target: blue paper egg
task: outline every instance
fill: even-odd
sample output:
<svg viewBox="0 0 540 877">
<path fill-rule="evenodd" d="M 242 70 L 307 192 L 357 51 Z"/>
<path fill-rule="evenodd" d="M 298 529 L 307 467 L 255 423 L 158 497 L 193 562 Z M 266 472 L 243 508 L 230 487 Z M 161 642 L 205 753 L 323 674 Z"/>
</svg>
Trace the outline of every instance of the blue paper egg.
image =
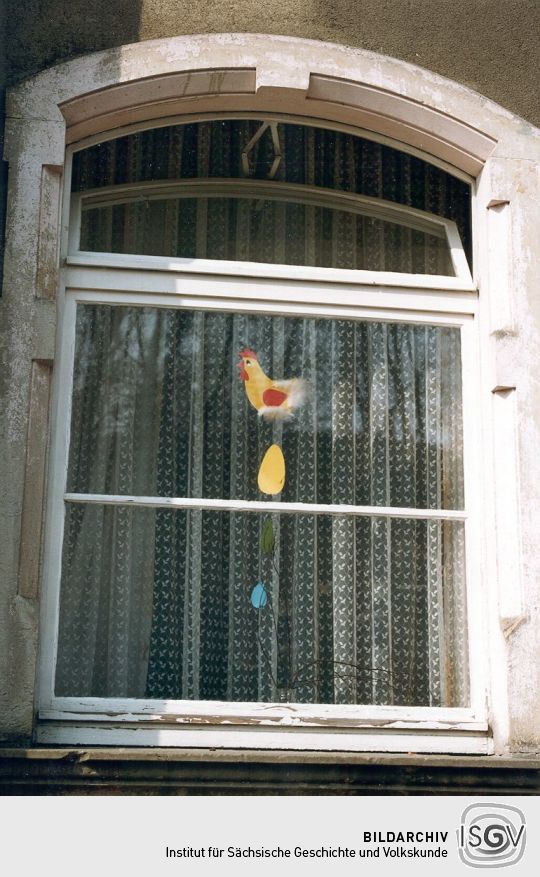
<svg viewBox="0 0 540 877">
<path fill-rule="evenodd" d="M 268 600 L 268 596 L 263 582 L 259 581 L 254 587 L 251 593 L 251 603 L 255 609 L 260 609 L 265 607 Z"/>
</svg>

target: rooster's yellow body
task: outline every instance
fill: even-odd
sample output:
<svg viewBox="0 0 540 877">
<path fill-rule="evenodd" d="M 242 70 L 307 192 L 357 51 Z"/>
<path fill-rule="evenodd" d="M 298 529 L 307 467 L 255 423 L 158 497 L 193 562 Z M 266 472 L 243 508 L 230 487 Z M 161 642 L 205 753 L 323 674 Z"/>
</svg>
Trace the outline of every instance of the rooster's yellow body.
<svg viewBox="0 0 540 877">
<path fill-rule="evenodd" d="M 259 415 L 271 419 L 285 419 L 293 416 L 294 410 L 302 404 L 304 393 L 304 382 L 298 378 L 287 380 L 273 380 L 266 375 L 260 364 L 256 353 L 249 349 L 244 349 L 239 354 L 241 361 L 237 364 L 240 371 L 240 378 L 244 381 L 247 398 L 253 407 L 257 410 Z"/>
</svg>

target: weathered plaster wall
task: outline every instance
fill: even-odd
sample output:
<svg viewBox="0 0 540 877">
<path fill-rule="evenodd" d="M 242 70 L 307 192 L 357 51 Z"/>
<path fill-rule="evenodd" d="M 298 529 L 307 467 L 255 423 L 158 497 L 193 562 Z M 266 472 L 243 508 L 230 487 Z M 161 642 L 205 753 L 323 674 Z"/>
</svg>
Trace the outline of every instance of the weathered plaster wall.
<svg viewBox="0 0 540 877">
<path fill-rule="evenodd" d="M 60 60 L 106 47 L 172 34 L 217 31 L 252 31 L 290 34 L 356 45 L 417 63 L 469 86 L 539 125 L 540 111 L 534 86 L 538 65 L 536 35 L 540 21 L 540 5 L 532 0 L 517 0 L 503 4 L 495 0 L 462 0 L 450 5 L 446 0 L 357 2 L 308 0 L 300 7 L 287 0 L 276 10 L 257 11 L 255 3 L 218 1 L 210 6 L 197 0 L 186 6 L 170 0 L 108 4 L 33 0 L 27 5 L 24 20 L 14 12 L 9 18 L 8 75 L 11 83 Z M 9 334 L 8 364 L 16 382 L 10 388 L 9 444 L 9 457 L 3 455 L 4 474 L 0 531 L 0 740 L 27 741 L 31 732 L 37 625 L 37 602 L 17 590 L 12 571 L 17 568 L 31 377 L 31 359 L 46 360 L 54 354 L 43 338 L 53 338 L 54 303 L 25 296 L 6 296 L 0 315 Z M 507 644 L 511 674 L 510 708 L 514 746 L 528 750 L 539 747 L 538 700 L 537 656 L 540 625 L 537 617 L 540 570 L 536 545 L 540 479 L 527 477 L 534 469 L 539 432 L 540 367 L 524 369 L 523 343 L 533 352 L 540 327 L 540 304 L 523 290 L 535 289 L 539 254 L 530 247 L 532 224 L 538 221 L 539 170 L 532 167 L 524 138 L 518 145 L 519 195 L 523 203 L 522 222 L 530 228 L 525 243 L 515 242 L 523 264 L 522 287 L 516 304 L 518 333 L 514 343 L 519 377 L 524 517 L 524 543 L 529 616 Z M 17 235 L 17 252 L 5 284 L 14 290 L 30 290 L 36 285 L 36 264 L 32 254 L 38 216 L 41 178 L 17 159 L 20 141 L 12 153 L 12 194 L 27 205 Z M 41 122 L 34 116 L 33 149 L 43 149 L 43 162 L 50 162 L 49 147 L 37 130 Z M 532 668 L 524 675 L 519 668 Z"/>
<path fill-rule="evenodd" d="M 7 74 L 6 41 L 6 27 L 5 4 L 4 0 L 0 0 L 0 295 L 2 284 L 4 232 L 5 226 L 5 210 L 6 202 L 5 195 L 7 188 L 7 164 L 2 160 L 3 152 L 3 141 L 5 106 L 5 90 Z"/>
<path fill-rule="evenodd" d="M 69 0 L 27 0 L 22 14 L 20 0 L 6 0 L 8 8 L 8 54 L 9 78 L 12 83 L 55 63 L 73 56 L 141 40 L 193 33 L 245 32 L 289 35 L 352 45 L 408 61 L 465 84 L 540 127 L 540 106 L 537 82 L 540 54 L 538 36 L 540 29 L 540 5 L 537 0 L 354 0 L 282 0 L 277 4 L 262 4 L 257 0 L 126 0 Z"/>
</svg>

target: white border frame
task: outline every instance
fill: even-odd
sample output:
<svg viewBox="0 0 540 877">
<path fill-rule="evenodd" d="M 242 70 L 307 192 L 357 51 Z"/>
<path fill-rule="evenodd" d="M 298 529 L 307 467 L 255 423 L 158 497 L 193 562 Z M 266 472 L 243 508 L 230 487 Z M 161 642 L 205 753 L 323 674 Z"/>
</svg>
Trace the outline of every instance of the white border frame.
<svg viewBox="0 0 540 877">
<path fill-rule="evenodd" d="M 339 282 L 312 285 L 309 281 L 288 279 L 276 301 L 274 290 L 262 280 L 226 277 L 227 295 L 223 297 L 223 277 L 207 277 L 183 271 L 154 271 L 151 258 L 143 272 L 137 268 L 102 268 L 96 271 L 68 264 L 64 272 L 66 284 L 55 395 L 57 434 L 53 441 L 48 516 L 49 524 L 45 558 L 46 572 L 38 742 L 157 745 L 390 751 L 448 752 L 486 754 L 491 751 L 485 707 L 484 653 L 477 634 L 481 618 L 478 614 L 478 564 L 473 561 L 477 552 L 470 550 L 476 527 L 468 511 L 357 507 L 291 504 L 65 494 L 77 303 L 192 308 L 408 322 L 458 327 L 462 330 L 462 374 L 476 374 L 472 321 L 477 305 L 476 293 L 435 293 L 429 312 L 421 308 L 414 293 L 402 293 L 401 307 L 395 306 L 394 293 L 383 289 L 376 293 L 376 307 L 371 290 L 358 284 L 343 303 L 335 303 Z M 456 520 L 465 522 L 468 611 L 471 706 L 467 708 L 253 704 L 104 698 L 70 698 L 53 696 L 62 547 L 57 533 L 62 532 L 66 501 L 141 505 L 145 507 L 197 507 L 341 514 L 347 513 L 411 518 Z M 464 390 L 464 462 L 467 508 L 476 509 L 472 488 L 477 444 L 474 417 L 475 387 Z M 237 283 L 244 286 L 242 298 L 233 297 Z M 448 298 L 458 297 L 452 310 L 447 309 Z"/>
<path fill-rule="evenodd" d="M 482 418 L 482 450 L 477 455 L 481 514 L 477 516 L 483 586 L 475 644 L 481 635 L 483 664 L 490 664 L 487 708 L 497 754 L 524 748 L 538 739 L 538 687 L 528 669 L 537 646 L 539 560 L 536 548 L 538 499 L 534 437 L 538 425 L 528 402 L 537 398 L 538 321 L 533 308 L 540 264 L 537 244 L 539 183 L 533 172 L 540 164 L 540 130 L 468 88 L 410 64 L 353 47 L 281 36 L 245 34 L 188 35 L 123 46 L 77 59 L 44 71 L 8 92 L 5 157 L 10 162 L 8 235 L 5 254 L 4 299 L 7 311 L 17 315 L 17 326 L 8 338 L 8 356 L 12 375 L 5 406 L 13 457 L 6 474 L 6 495 L 19 495 L 25 452 L 26 413 L 30 392 L 28 359 L 52 361 L 61 332 L 62 304 L 53 301 L 60 245 L 62 265 L 67 255 L 58 228 L 66 225 L 68 205 L 59 219 L 58 202 L 67 144 L 87 145 L 139 128 L 192 120 L 194 107 L 198 118 L 251 117 L 290 120 L 357 133 L 408 151 L 464 178 L 474 178 L 473 211 L 474 277 L 482 297 L 478 311 L 480 391 L 474 413 Z M 9 694 L 6 708 L 19 734 L 31 734 L 37 626 L 28 627 L 28 611 L 37 611 L 36 600 L 17 600 L 17 564 L 15 556 L 6 559 L 6 587 L 12 599 L 10 626 L 30 657 L 17 668 L 17 693 Z M 468 294 L 425 291 L 420 300 L 424 309 L 444 298 L 448 313 L 468 312 Z M 397 307 L 407 305 L 403 290 L 373 287 L 368 305 L 376 308 L 381 291 Z M 495 438 L 501 418 L 515 441 L 501 453 Z M 500 211 L 508 247 L 497 247 L 492 219 Z M 506 388 L 506 397 L 497 398 L 498 417 L 494 417 L 493 392 Z M 519 537 L 508 542 L 509 509 L 516 509 L 510 528 Z M 69 190 L 70 163 L 68 154 L 64 176 L 65 189 Z M 445 751 L 457 751 L 452 740 Z M 41 535 L 32 529 L 36 546 Z M 286 285 L 277 283 L 282 297 Z"/>
<path fill-rule="evenodd" d="M 308 266 L 272 264 L 219 260 L 210 259 L 143 257 L 145 265 L 169 269 L 173 262 L 177 270 L 187 269 L 191 272 L 250 276 L 255 277 L 290 277 L 326 281 L 332 280 L 357 284 L 361 283 L 470 291 L 475 288 L 456 223 L 443 217 L 393 202 L 348 192 L 281 182 L 246 179 L 199 178 L 195 180 L 171 180 L 160 182 L 143 182 L 83 191 L 72 195 L 71 202 L 68 259 L 69 264 L 118 264 L 131 265 L 134 254 L 122 256 L 81 250 L 80 243 L 82 212 L 86 209 L 99 208 L 143 201 L 206 197 L 259 198 L 267 200 L 279 200 L 345 211 L 379 219 L 433 235 L 446 240 L 454 275 L 430 275 L 331 268 L 312 268 Z"/>
</svg>

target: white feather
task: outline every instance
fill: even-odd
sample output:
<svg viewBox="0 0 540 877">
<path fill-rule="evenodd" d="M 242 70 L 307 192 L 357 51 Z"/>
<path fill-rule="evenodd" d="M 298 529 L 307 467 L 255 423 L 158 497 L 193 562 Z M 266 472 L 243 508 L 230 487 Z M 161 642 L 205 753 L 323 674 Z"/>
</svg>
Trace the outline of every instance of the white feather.
<svg viewBox="0 0 540 877">
<path fill-rule="evenodd" d="M 263 406 L 258 409 L 258 415 L 269 420 L 286 420 L 294 417 L 294 410 L 301 406 L 305 400 L 306 392 L 306 385 L 305 381 L 299 378 L 295 378 L 287 380 L 274 381 L 273 385 L 276 389 L 280 389 L 287 393 L 287 399 L 279 406 Z"/>
</svg>

